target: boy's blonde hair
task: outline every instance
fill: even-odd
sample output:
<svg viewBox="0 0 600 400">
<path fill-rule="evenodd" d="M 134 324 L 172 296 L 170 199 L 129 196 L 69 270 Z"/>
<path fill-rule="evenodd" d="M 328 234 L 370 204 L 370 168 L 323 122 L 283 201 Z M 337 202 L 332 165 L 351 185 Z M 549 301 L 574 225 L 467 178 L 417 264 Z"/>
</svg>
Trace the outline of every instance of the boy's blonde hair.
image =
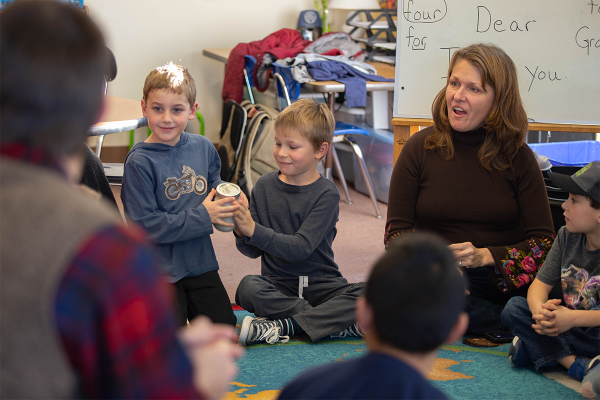
<svg viewBox="0 0 600 400">
<path fill-rule="evenodd" d="M 326 142 L 330 147 L 331 145 L 335 128 L 335 119 L 328 107 L 324 104 L 311 99 L 301 99 L 284 109 L 276 118 L 274 127 L 277 132 L 283 135 L 297 134 L 306 139 L 312 144 L 315 151 L 318 151 L 322 143 Z"/>
<path fill-rule="evenodd" d="M 146 78 L 143 89 L 143 98 L 147 100 L 149 93 L 156 90 L 165 89 L 173 92 L 177 94 L 184 94 L 192 108 L 196 100 L 196 87 L 193 79 L 186 68 L 169 62 L 168 64 L 156 68 L 151 71 Z"/>
</svg>

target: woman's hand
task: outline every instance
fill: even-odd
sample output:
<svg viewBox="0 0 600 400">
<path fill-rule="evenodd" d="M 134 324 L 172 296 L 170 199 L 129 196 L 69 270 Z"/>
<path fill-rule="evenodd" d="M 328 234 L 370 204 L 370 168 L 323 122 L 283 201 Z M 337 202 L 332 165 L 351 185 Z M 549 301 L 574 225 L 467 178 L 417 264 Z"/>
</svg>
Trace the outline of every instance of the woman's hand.
<svg viewBox="0 0 600 400">
<path fill-rule="evenodd" d="M 482 248 L 482 249 L 474 247 L 471 242 L 451 244 L 449 247 L 453 252 L 457 263 L 459 267 L 470 268 L 477 268 L 489 265 L 493 265 L 494 261 L 490 251 L 486 248 Z"/>
</svg>

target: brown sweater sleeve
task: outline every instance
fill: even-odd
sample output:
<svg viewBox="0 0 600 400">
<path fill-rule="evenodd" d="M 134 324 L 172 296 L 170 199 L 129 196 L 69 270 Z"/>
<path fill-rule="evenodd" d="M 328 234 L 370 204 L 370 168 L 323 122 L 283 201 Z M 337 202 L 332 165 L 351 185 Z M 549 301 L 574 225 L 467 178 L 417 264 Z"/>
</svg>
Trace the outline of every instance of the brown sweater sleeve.
<svg viewBox="0 0 600 400">
<path fill-rule="evenodd" d="M 495 267 L 488 268 L 489 275 L 500 290 L 507 291 L 526 285 L 533 280 L 551 248 L 555 236 L 549 204 L 541 171 L 530 148 L 525 144 L 514 159 L 512 168 L 516 178 L 516 185 L 515 189 L 524 228 L 527 237 L 525 241 L 504 246 L 486 247 L 490 250 L 495 262 Z"/>
<path fill-rule="evenodd" d="M 413 231 L 416 221 L 416 205 L 419 192 L 421 175 L 420 170 L 420 166 L 424 143 L 422 134 L 419 132 L 409 138 L 398 158 L 392 173 L 389 192 L 387 219 L 384 238 L 384 244 L 386 248 L 392 239 Z"/>
</svg>

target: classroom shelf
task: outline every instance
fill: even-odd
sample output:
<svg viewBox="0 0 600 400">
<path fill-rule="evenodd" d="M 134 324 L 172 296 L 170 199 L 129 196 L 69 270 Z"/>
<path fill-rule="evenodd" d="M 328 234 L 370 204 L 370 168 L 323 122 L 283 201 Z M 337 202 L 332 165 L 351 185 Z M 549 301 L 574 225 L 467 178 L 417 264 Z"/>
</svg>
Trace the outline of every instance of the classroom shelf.
<svg viewBox="0 0 600 400">
<path fill-rule="evenodd" d="M 395 64 L 396 38 L 394 34 L 397 31 L 396 22 L 393 18 L 397 15 L 397 9 L 379 9 L 375 10 L 358 10 L 351 14 L 346 20 L 346 24 L 354 28 L 349 32 L 351 35 L 360 29 L 366 33 L 366 38 L 353 38 L 356 42 L 365 44 L 366 61 L 377 61 Z"/>
</svg>

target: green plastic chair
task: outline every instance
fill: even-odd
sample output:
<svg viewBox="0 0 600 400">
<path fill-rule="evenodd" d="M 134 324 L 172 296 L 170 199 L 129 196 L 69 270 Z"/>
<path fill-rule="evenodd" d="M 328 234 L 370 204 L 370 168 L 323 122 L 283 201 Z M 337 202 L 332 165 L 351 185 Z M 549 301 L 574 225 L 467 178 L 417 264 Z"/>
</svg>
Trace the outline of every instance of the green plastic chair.
<svg viewBox="0 0 600 400">
<path fill-rule="evenodd" d="M 200 135 L 204 136 L 205 127 L 205 123 L 203 117 L 197 110 L 196 115 L 199 121 L 200 127 Z M 134 144 L 134 130 L 130 130 L 130 137 L 129 150 L 131 150 Z M 147 134 L 148 138 L 151 134 L 151 131 L 149 127 L 147 129 Z"/>
</svg>

